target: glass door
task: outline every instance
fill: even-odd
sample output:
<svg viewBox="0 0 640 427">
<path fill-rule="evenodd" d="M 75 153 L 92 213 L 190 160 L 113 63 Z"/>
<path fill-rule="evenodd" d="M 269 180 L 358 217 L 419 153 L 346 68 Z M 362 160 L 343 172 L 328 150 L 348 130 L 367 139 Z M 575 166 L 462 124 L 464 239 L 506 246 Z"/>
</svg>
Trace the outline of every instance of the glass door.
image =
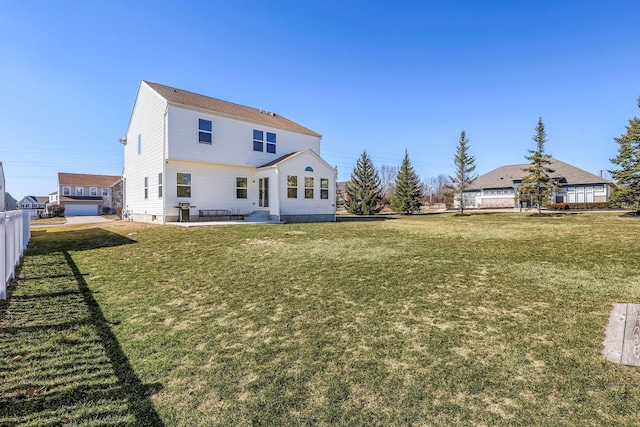
<svg viewBox="0 0 640 427">
<path fill-rule="evenodd" d="M 269 186 L 269 178 L 263 178 L 259 179 L 259 207 L 269 207 L 269 190 L 268 192 Z"/>
</svg>

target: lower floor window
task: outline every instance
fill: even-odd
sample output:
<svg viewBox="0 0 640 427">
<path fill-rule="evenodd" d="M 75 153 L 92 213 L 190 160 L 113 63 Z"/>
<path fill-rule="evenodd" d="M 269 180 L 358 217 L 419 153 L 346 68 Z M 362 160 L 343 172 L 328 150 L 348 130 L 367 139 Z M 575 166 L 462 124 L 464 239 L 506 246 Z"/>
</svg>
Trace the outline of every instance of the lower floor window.
<svg viewBox="0 0 640 427">
<path fill-rule="evenodd" d="M 237 177 L 236 180 L 236 197 L 239 199 L 247 199 L 247 178 L 245 177 Z"/>
<path fill-rule="evenodd" d="M 314 178 L 312 177 L 305 177 L 305 198 L 308 199 L 313 199 L 314 197 Z"/>
<path fill-rule="evenodd" d="M 191 173 L 177 173 L 177 197 L 191 197 Z"/>
<path fill-rule="evenodd" d="M 287 178 L 288 198 L 297 198 L 297 176 L 288 176 Z"/>
<path fill-rule="evenodd" d="M 321 181 L 321 199 L 328 199 L 329 197 L 329 180 L 325 178 L 321 178 L 320 183 Z"/>
</svg>

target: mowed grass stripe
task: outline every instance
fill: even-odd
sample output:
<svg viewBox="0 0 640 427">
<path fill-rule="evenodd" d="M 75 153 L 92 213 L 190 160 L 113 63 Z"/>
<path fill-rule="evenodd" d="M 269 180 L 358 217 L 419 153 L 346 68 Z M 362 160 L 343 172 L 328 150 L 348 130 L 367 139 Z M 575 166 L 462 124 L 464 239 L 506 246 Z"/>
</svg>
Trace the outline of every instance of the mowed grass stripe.
<svg viewBox="0 0 640 427">
<path fill-rule="evenodd" d="M 186 229 L 119 222 L 99 227 L 53 228 L 34 233 L 27 259 L 41 263 L 43 273 L 48 268 L 46 258 L 57 251 L 67 251 L 85 280 L 138 380 L 144 384 L 158 384 L 149 400 L 165 425 L 632 425 L 640 406 L 638 370 L 603 361 L 600 347 L 612 302 L 636 302 L 640 297 L 638 221 L 608 213 L 543 218 L 533 218 L 525 214 L 428 215 L 369 222 L 214 227 Z M 3 325 L 22 321 L 5 316 Z"/>
</svg>

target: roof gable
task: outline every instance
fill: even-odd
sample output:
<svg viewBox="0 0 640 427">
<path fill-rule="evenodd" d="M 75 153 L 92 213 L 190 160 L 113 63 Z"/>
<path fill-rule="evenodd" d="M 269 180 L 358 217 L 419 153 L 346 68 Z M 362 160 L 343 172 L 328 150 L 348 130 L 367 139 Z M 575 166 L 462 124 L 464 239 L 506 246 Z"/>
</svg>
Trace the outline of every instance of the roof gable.
<svg viewBox="0 0 640 427">
<path fill-rule="evenodd" d="M 321 137 L 321 135 L 305 127 L 278 114 L 210 97 L 148 81 L 142 81 L 170 103 L 175 105 L 204 110 L 217 114 L 238 118 L 284 129 L 295 132 L 317 137 Z"/>
<path fill-rule="evenodd" d="M 477 190 L 491 188 L 514 188 L 514 181 L 520 181 L 525 174 L 523 168 L 530 166 L 530 164 L 519 164 L 502 166 L 491 171 L 476 178 L 467 189 L 470 190 Z M 565 186 L 570 185 L 605 184 L 613 185 L 612 182 L 601 177 L 556 159 L 552 159 L 550 167 L 556 171 L 550 175 L 561 180 L 561 184 Z"/>
<path fill-rule="evenodd" d="M 279 158 L 265 164 L 257 167 L 257 169 L 271 167 L 284 163 L 296 157 L 304 155 L 310 155 L 314 157 L 319 161 L 324 164 L 327 168 L 333 170 L 335 173 L 335 169 L 311 149 L 307 149 L 305 150 L 299 151 L 282 156 Z"/>
</svg>

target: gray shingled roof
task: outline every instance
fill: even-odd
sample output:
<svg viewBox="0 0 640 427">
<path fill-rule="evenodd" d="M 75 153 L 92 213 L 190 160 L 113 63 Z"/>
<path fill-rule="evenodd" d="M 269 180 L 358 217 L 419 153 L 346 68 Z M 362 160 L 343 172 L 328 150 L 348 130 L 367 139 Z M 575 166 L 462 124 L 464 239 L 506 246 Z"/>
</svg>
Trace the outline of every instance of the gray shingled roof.
<svg viewBox="0 0 640 427">
<path fill-rule="evenodd" d="M 298 154 L 302 152 L 303 151 L 299 151 L 284 155 L 274 160 L 260 166 L 257 167 L 259 168 L 263 168 L 273 166 L 285 160 Z"/>
<path fill-rule="evenodd" d="M 230 116 L 244 119 L 316 137 L 321 137 L 321 135 L 280 115 L 262 110 L 233 103 L 156 83 L 143 81 L 170 103 L 173 104 L 205 110 L 215 113 L 219 113 Z"/>
<path fill-rule="evenodd" d="M 523 168 L 530 166 L 530 164 L 520 164 L 518 165 L 512 165 L 502 166 L 478 177 L 473 182 L 468 188 L 468 190 L 476 190 L 492 188 L 514 188 L 514 181 L 520 181 L 525 174 Z M 563 186 L 574 185 L 605 184 L 614 185 L 612 182 L 601 177 L 556 159 L 552 159 L 551 168 L 556 171 L 551 176 L 560 178 L 560 182 Z"/>
</svg>

